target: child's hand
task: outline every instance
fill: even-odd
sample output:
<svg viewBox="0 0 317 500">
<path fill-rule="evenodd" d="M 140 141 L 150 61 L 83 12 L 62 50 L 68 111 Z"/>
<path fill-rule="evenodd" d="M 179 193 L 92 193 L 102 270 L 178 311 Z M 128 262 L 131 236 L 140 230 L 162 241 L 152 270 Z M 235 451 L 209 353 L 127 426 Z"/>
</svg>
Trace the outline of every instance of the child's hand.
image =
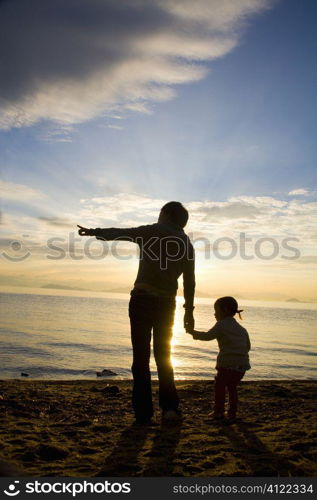
<svg viewBox="0 0 317 500">
<path fill-rule="evenodd" d="M 193 328 L 192 330 L 185 332 L 189 334 L 193 337 L 193 339 L 197 338 L 195 336 L 196 332 Z"/>
</svg>

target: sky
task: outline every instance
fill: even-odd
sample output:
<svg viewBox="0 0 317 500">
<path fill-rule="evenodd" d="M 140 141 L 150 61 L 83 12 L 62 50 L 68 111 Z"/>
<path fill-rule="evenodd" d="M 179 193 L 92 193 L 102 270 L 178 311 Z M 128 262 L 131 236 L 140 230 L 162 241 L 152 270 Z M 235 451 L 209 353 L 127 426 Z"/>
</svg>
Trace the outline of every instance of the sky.
<svg viewBox="0 0 317 500">
<path fill-rule="evenodd" d="M 168 200 L 180 200 L 191 213 L 187 229 L 196 247 L 198 293 L 214 296 L 228 294 L 247 299 L 265 299 L 317 301 L 316 276 L 317 263 L 316 102 L 316 2 L 312 0 L 171 0 L 58 0 L 43 4 L 42 0 L 5 0 L 0 3 L 0 84 L 1 248 L 0 271 L 3 286 L 53 286 L 99 290 L 129 290 L 137 268 L 137 251 L 133 244 L 122 243 L 114 248 L 92 240 L 81 241 L 76 235 L 76 223 L 91 227 L 126 227 L 156 222 L 160 207 Z"/>
</svg>

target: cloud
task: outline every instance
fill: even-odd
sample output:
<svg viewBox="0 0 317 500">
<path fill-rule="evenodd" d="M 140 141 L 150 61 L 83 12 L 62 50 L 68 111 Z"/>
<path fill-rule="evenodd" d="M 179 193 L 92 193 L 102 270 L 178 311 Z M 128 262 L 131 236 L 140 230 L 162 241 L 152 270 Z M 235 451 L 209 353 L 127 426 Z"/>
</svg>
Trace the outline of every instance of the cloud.
<svg viewBox="0 0 317 500">
<path fill-rule="evenodd" d="M 61 227 L 70 227 L 74 228 L 74 223 L 68 219 L 50 216 L 51 217 L 47 217 L 41 216 L 42 217 L 38 217 L 38 220 L 43 222 L 50 226 Z"/>
<path fill-rule="evenodd" d="M 316 249 L 317 231 L 317 202 L 304 199 L 291 199 L 287 201 L 274 197 L 240 196 L 217 202 L 212 200 L 183 202 L 190 212 L 189 226 L 185 228 L 196 247 L 197 277 L 210 294 L 210 277 L 214 276 L 230 288 L 235 281 L 244 289 L 239 292 L 248 294 L 250 290 L 259 291 L 257 283 L 261 283 L 261 293 L 281 290 L 283 294 L 293 287 L 299 295 L 287 293 L 287 297 L 293 296 L 314 297 L 312 273 L 316 271 L 317 255 Z M 83 199 L 73 213 L 46 214 L 40 217 L 5 213 L 3 238 L 0 242 L 0 251 L 18 260 L 28 250 L 32 256 L 18 265 L 10 263 L 8 259 L 2 259 L 3 273 L 6 277 L 8 272 L 19 280 L 16 284 L 68 282 L 85 289 L 91 282 L 91 288 L 103 290 L 105 286 L 100 269 L 99 257 L 103 254 L 104 244 L 98 241 L 89 242 L 89 259 L 84 247 L 91 239 L 79 238 L 76 229 L 76 223 L 89 227 L 128 227 L 154 223 L 157 219 L 161 206 L 167 201 L 136 193 L 113 193 L 106 196 Z M 128 242 L 121 242 L 116 248 L 117 255 L 124 257 L 121 261 L 107 254 L 107 283 L 113 282 L 112 288 L 125 285 L 132 280 L 137 267 L 137 247 Z M 266 239 L 261 245 L 261 254 L 272 255 L 272 237 L 278 246 L 279 255 L 271 261 L 260 260 L 255 253 L 255 245 L 262 238 Z M 228 262 L 215 257 L 215 250 L 221 255 L 229 255 L 233 247 L 229 241 L 225 242 L 224 237 L 233 239 L 239 248 L 238 255 Z M 252 261 L 241 259 L 242 237 L 245 242 L 244 253 L 249 256 L 256 256 Z M 64 250 L 67 258 L 56 261 L 47 259 L 48 255 L 55 256 Z M 57 251 L 47 244 L 49 240 L 61 249 Z M 299 250 L 301 255 L 293 260 L 287 260 L 295 255 L 295 251 Z M 13 240 L 21 242 L 21 248 L 12 245 Z M 84 286 L 76 282 L 79 273 Z M 21 268 L 24 274 L 18 279 Z M 7 283 L 14 284 L 9 276 Z M 297 240 L 288 240 L 284 238 L 297 238 Z M 74 258 L 70 254 L 71 247 L 73 252 Z M 218 290 L 217 294 L 226 293 Z M 276 288 L 278 280 L 280 287 Z"/>
<path fill-rule="evenodd" d="M 111 196 L 95 197 L 89 200 L 85 199 L 81 200 L 82 208 L 77 216 L 83 218 L 92 224 L 95 223 L 103 224 L 107 221 L 112 224 L 124 222 L 127 225 L 136 225 L 145 224 L 152 220 L 153 222 L 157 219 L 160 209 L 166 202 L 165 200 L 152 198 L 141 194 L 125 193 L 119 193 Z"/>
<path fill-rule="evenodd" d="M 306 189 L 301 188 L 293 190 L 288 193 L 289 196 L 309 196 L 310 192 Z"/>
<path fill-rule="evenodd" d="M 38 190 L 25 185 L 19 184 L 14 183 L 0 180 L 0 187 L 1 195 L 3 199 L 19 201 L 20 202 L 26 201 L 30 201 L 47 198 L 46 194 Z"/>
<path fill-rule="evenodd" d="M 233 197 L 226 201 L 216 202 L 212 201 L 196 202 L 191 202 L 188 207 L 193 218 L 197 221 L 216 224 L 222 224 L 227 221 L 229 222 L 233 220 L 235 225 L 239 222 L 246 224 L 253 224 L 264 217 L 269 216 L 286 206 L 286 202 L 270 197 L 263 197 L 241 196 L 239 197 Z"/>
<path fill-rule="evenodd" d="M 109 123 L 108 128 L 118 130 L 123 130 L 124 127 L 118 125 L 114 125 L 110 124 Z"/>
<path fill-rule="evenodd" d="M 315 255 L 304 255 L 306 256 L 302 256 L 299 260 L 299 264 L 312 265 L 316 265 L 317 267 L 317 256 Z"/>
<path fill-rule="evenodd" d="M 196 203 L 192 204 L 193 212 L 194 214 L 202 216 L 202 220 L 207 221 L 212 221 L 216 222 L 223 219 L 245 219 L 254 220 L 261 212 L 259 208 L 253 204 L 244 202 L 245 201 L 236 200 L 238 201 L 220 202 L 214 202 Z"/>
<path fill-rule="evenodd" d="M 299 245 L 309 254 L 315 253 L 317 234 L 317 201 L 307 201 L 303 199 L 291 199 L 287 201 L 267 196 L 241 196 L 222 201 L 207 200 L 203 202 L 199 201 L 189 201 L 184 203 L 190 214 L 189 223 L 186 229 L 195 238 L 207 238 L 212 241 L 222 237 L 239 238 L 239 233 L 245 233 L 248 237 L 257 238 L 265 237 L 274 238 L 296 238 L 300 241 Z M 121 192 L 123 193 L 110 193 L 104 196 L 82 199 L 76 212 L 47 214 L 39 207 L 39 213 L 37 217 L 32 216 L 5 214 L 3 221 L 4 238 L 25 233 L 36 236 L 37 241 L 42 242 L 53 235 L 66 235 L 70 232 L 77 232 L 76 223 L 88 227 L 131 227 L 156 222 L 161 208 L 169 199 L 157 199 L 143 194 Z M 16 199 L 23 199 L 22 191 L 12 190 Z M 25 185 L 23 192 L 31 197 L 31 193 Z"/>
<path fill-rule="evenodd" d="M 278 238 L 295 237 L 299 239 L 301 246 L 312 249 L 316 248 L 317 202 L 306 202 L 295 200 L 286 201 L 274 197 L 264 196 L 241 196 L 230 198 L 224 201 L 193 201 L 185 203 L 190 215 L 187 231 L 194 234 L 194 238 L 204 237 L 212 240 L 224 236 L 235 238 L 242 232 L 254 237 L 271 237 Z M 156 199 L 140 194 L 119 193 L 107 196 L 81 200 L 82 207 L 76 216 L 79 223 L 90 227 L 115 226 L 126 227 L 152 223 L 156 221 L 161 207 L 170 200 Z"/>
<path fill-rule="evenodd" d="M 241 29 L 249 17 L 269 7 L 271 0 L 172 0 L 119 0 L 57 0 L 43 3 L 43 0 L 13 0 L 0 3 L 0 29 L 2 42 L 0 46 L 0 128 L 5 129 L 31 125 L 40 120 L 48 120 L 67 125 L 79 123 L 107 113 L 112 114 L 126 110 L 151 113 L 151 103 L 172 99 L 175 95 L 175 86 L 200 80 L 206 75 L 207 69 L 203 63 L 224 56 L 236 46 L 239 40 Z"/>
<path fill-rule="evenodd" d="M 39 134 L 39 138 L 44 142 L 50 143 L 55 142 L 72 143 L 72 134 L 74 130 L 74 126 L 63 124 L 56 125 L 58 124 L 53 124 L 50 122 L 42 125 L 41 130 Z"/>
</svg>

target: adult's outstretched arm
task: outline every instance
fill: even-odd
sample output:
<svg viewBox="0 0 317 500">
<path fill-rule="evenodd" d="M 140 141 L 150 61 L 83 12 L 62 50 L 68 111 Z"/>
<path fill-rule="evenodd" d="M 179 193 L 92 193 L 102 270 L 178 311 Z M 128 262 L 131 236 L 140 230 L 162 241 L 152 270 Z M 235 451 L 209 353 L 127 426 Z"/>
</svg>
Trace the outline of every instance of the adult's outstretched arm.
<svg viewBox="0 0 317 500">
<path fill-rule="evenodd" d="M 145 225 L 137 227 L 131 228 L 86 228 L 79 225 L 78 224 L 79 230 L 78 232 L 80 236 L 95 236 L 97 239 L 106 241 L 115 240 L 119 240 L 136 242 L 137 238 L 148 238 L 153 231 L 153 225 Z"/>
</svg>

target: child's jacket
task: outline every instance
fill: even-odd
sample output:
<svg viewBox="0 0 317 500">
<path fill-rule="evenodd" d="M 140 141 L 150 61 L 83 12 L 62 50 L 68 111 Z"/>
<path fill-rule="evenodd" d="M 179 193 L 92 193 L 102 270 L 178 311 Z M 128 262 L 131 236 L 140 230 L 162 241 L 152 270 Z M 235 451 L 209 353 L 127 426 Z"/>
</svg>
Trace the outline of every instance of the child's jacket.
<svg viewBox="0 0 317 500">
<path fill-rule="evenodd" d="M 207 332 L 198 332 L 193 335 L 194 339 L 205 340 L 210 340 L 217 339 L 219 350 L 217 361 L 216 368 L 229 368 L 241 371 L 245 371 L 250 369 L 249 357 L 248 353 L 251 347 L 249 337 L 247 330 L 243 327 L 232 317 L 228 317 L 219 321 Z"/>
</svg>

